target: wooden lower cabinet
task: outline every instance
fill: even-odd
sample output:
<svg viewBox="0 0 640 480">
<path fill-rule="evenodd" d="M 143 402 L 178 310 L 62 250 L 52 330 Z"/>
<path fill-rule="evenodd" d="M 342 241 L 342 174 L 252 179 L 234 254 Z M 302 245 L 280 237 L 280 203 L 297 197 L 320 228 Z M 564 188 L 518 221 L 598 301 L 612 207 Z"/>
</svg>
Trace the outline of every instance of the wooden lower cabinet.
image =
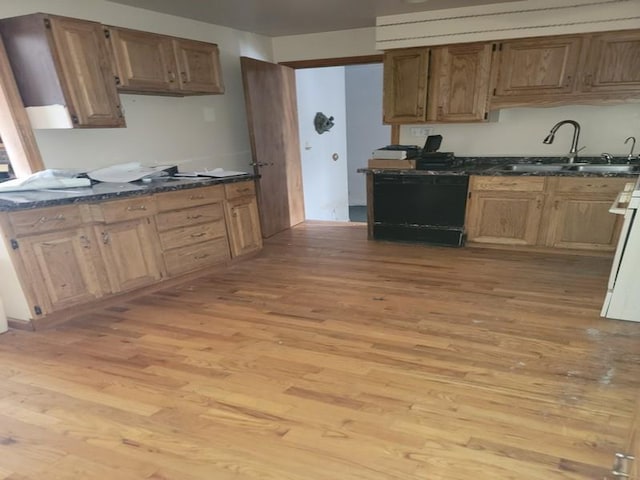
<svg viewBox="0 0 640 480">
<path fill-rule="evenodd" d="M 536 245 L 538 233 L 542 216 L 542 208 L 544 200 L 544 195 L 536 192 L 481 192 L 473 192 L 468 213 L 470 219 L 467 225 L 467 237 L 470 242 L 518 245 Z"/>
<path fill-rule="evenodd" d="M 470 195 L 467 210 L 467 237 L 469 242 L 494 244 L 549 247 L 557 249 L 574 249 L 598 251 L 615 251 L 621 223 L 619 216 L 609 213 L 609 208 L 619 192 L 623 190 L 626 183 L 635 179 L 621 178 L 538 177 L 472 177 L 470 183 Z"/>
<path fill-rule="evenodd" d="M 262 249 L 262 238 L 256 196 L 251 197 L 244 197 L 228 200 L 225 208 L 229 230 L 229 235 L 231 251 L 233 257 L 238 257 Z"/>
<path fill-rule="evenodd" d="M 112 293 L 119 293 L 148 285 L 158 281 L 163 277 L 159 258 L 157 234 L 151 218 L 147 217 L 142 219 L 107 225 L 100 225 L 95 227 L 109 282 Z"/>
<path fill-rule="evenodd" d="M 98 248 L 92 231 L 88 228 L 77 228 L 21 238 L 18 242 L 18 251 L 38 299 L 35 303 L 34 308 L 45 314 L 91 301 L 100 297 L 103 293 L 98 271 L 101 265 L 96 266 L 99 256 Z"/>
</svg>

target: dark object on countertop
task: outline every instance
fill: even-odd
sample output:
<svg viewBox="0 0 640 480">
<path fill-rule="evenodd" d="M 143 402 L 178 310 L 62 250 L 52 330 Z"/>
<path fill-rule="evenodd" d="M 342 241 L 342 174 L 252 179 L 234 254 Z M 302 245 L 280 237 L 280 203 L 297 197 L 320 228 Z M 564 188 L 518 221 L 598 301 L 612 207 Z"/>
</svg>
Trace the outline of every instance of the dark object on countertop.
<svg viewBox="0 0 640 480">
<path fill-rule="evenodd" d="M 437 152 L 441 145 L 442 141 L 442 135 L 431 135 L 427 137 L 425 144 L 423 148 L 423 153 L 430 153 Z"/>
<path fill-rule="evenodd" d="M 421 157 L 416 160 L 416 170 L 452 170 L 462 165 L 462 161 L 456 158 L 453 152 L 437 152 L 429 153 L 423 151 Z"/>
</svg>

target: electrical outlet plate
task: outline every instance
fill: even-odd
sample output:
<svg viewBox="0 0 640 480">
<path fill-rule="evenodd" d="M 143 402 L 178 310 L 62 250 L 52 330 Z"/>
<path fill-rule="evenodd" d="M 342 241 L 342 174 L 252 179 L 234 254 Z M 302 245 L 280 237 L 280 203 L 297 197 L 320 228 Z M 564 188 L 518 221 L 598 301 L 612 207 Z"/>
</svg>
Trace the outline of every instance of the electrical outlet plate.
<svg viewBox="0 0 640 480">
<path fill-rule="evenodd" d="M 432 133 L 432 128 L 428 127 L 412 127 L 411 126 L 410 131 L 411 136 L 425 138 Z"/>
</svg>

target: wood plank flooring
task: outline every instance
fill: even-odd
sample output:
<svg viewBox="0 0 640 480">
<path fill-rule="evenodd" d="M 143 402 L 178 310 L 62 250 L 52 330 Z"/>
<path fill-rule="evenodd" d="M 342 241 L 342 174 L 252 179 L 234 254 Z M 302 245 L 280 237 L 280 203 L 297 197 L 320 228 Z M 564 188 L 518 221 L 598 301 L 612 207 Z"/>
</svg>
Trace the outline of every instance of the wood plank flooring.
<svg viewBox="0 0 640 480">
<path fill-rule="evenodd" d="M 475 249 L 451 249 L 366 241 L 366 225 L 307 223 L 268 240 L 261 256 L 191 282 L 85 315 L 57 328 L 38 332 L 12 331 L 0 337 L 0 479 L 299 480 L 496 480 L 601 479 L 608 475 L 615 451 L 623 451 L 640 388 L 640 324 L 599 319 L 610 263 L 610 259 Z"/>
</svg>

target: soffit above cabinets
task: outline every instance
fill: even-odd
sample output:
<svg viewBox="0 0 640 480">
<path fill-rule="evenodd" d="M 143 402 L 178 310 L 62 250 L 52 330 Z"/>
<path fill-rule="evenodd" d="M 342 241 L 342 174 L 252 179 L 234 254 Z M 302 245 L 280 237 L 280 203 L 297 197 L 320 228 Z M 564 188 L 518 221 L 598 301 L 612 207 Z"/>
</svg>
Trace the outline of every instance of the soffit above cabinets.
<svg viewBox="0 0 640 480">
<path fill-rule="evenodd" d="M 291 35 L 325 32 L 357 28 L 374 27 L 378 16 L 412 13 L 433 10 L 503 3 L 509 0 L 427 0 L 418 3 L 408 0 L 241 0 L 108 0 L 112 2 L 164 13 L 273 37 Z"/>
<path fill-rule="evenodd" d="M 558 0 L 523 0 L 490 5 L 455 8 L 378 17 L 376 29 L 376 49 L 380 50 L 484 41 L 603 31 L 635 29 L 640 28 L 640 0 L 575 0 L 558 2 Z"/>
</svg>

